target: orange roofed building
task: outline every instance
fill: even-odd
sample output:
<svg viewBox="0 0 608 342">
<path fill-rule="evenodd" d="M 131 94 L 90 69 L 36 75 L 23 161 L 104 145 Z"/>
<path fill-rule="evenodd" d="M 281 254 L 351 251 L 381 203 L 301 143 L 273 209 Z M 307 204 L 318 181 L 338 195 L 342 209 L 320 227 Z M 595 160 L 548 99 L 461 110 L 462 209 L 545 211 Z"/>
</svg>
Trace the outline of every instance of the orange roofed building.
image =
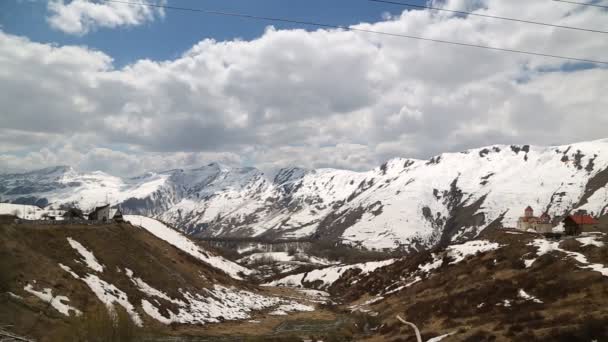
<svg viewBox="0 0 608 342">
<path fill-rule="evenodd" d="M 583 232 L 594 232 L 601 231 L 600 222 L 591 216 L 587 214 L 577 214 L 573 215 L 570 215 L 565 218 L 563 222 L 564 224 L 565 234 L 570 235 L 579 235 Z"/>
</svg>

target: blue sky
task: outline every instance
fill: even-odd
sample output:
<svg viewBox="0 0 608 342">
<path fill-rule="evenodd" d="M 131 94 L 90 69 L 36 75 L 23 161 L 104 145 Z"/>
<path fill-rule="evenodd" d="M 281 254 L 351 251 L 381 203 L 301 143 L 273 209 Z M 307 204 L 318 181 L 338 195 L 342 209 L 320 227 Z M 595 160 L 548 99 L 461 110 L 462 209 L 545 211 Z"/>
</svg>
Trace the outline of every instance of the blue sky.
<svg viewBox="0 0 608 342">
<path fill-rule="evenodd" d="M 144 25 L 125 28 L 119 30 L 102 28 L 81 37 L 67 34 L 50 28 L 45 19 L 47 15 L 47 0 L 1 0 L 0 5 L 0 22 L 5 32 L 26 36 L 35 41 L 56 43 L 60 45 L 85 45 L 102 51 L 114 58 L 116 68 L 143 58 L 158 60 L 174 59 L 196 43 L 206 38 L 212 38 L 220 41 L 238 38 L 248 40 L 261 36 L 268 25 L 272 25 L 279 29 L 283 28 L 302 27 L 292 25 L 171 10 L 167 10 L 165 18 L 146 23 Z M 364 22 L 374 22 L 381 21 L 384 13 L 399 14 L 405 9 L 400 6 L 370 2 L 366 0 L 218 0 L 169 0 L 168 4 L 172 6 L 237 12 L 263 16 L 281 17 L 300 20 L 307 20 L 339 25 L 348 25 Z M 423 4 L 424 1 L 414 0 L 413 3 Z"/>
</svg>

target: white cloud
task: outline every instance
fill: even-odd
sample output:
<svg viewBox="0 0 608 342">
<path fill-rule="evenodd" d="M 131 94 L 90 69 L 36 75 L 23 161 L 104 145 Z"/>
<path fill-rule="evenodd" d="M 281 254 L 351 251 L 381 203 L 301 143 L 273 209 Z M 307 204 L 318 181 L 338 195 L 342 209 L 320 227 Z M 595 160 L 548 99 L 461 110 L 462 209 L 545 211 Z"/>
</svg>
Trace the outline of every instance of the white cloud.
<svg viewBox="0 0 608 342">
<path fill-rule="evenodd" d="M 80 35 L 84 35 L 97 28 L 114 28 L 124 26 L 136 26 L 153 21 L 158 17 L 162 18 L 165 14 L 163 8 L 153 8 L 153 7 L 114 2 L 96 2 L 88 0 L 71 0 L 66 3 L 65 0 L 49 0 L 48 4 L 48 8 L 50 15 L 47 19 L 51 27 L 69 34 Z M 155 1 L 153 0 L 142 0 L 138 2 L 149 4 L 165 4 L 164 0 Z"/>
<path fill-rule="evenodd" d="M 34 168 L 51 164 L 70 164 L 131 174 L 150 168 L 168 168 L 207 162 L 216 157 L 228 163 L 255 165 L 267 170 L 283 166 L 371 168 L 394 156 L 427 158 L 438 153 L 498 143 L 558 144 L 606 137 L 608 98 L 608 68 L 562 70 L 565 64 L 562 60 L 496 52 L 338 30 L 277 30 L 270 27 L 259 39 L 226 41 L 203 40 L 179 57 L 168 61 L 141 60 L 117 70 L 107 54 L 82 47 L 41 44 L 0 32 L 0 98 L 3 127 L 0 134 L 0 169 Z M 368 29 L 597 59 L 605 58 L 605 35 L 553 29 L 474 17 L 454 17 L 441 12 L 410 11 L 385 21 L 357 26 Z M 605 21 L 601 10 L 590 8 L 574 11 L 569 7 L 538 0 L 526 1 L 526 11 L 521 11 L 521 5 L 499 0 L 478 1 L 480 12 L 596 28 L 603 28 Z M 445 6 L 456 8 L 462 2 L 448 1 Z"/>
<path fill-rule="evenodd" d="M 89 150 L 70 144 L 55 148 L 46 148 L 20 156 L 8 154 L 0 154 L 0 164 L 3 172 L 19 172 L 25 170 L 36 169 L 48 166 L 69 165 L 81 171 L 94 171 L 101 170 L 116 175 L 138 175 L 148 171 L 163 171 L 178 168 L 194 168 L 214 162 L 218 162 L 224 165 L 238 167 L 243 163 L 241 157 L 233 153 L 215 152 L 205 152 L 187 153 L 183 152 L 173 153 L 156 153 L 132 151 L 119 151 L 103 147 L 94 147 Z"/>
</svg>

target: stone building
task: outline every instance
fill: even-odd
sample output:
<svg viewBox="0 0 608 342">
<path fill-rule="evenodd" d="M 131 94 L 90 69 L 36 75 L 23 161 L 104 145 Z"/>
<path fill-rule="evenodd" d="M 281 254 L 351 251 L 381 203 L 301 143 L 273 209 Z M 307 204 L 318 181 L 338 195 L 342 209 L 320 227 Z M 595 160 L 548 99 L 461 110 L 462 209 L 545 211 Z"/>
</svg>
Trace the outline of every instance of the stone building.
<svg viewBox="0 0 608 342">
<path fill-rule="evenodd" d="M 122 222 L 123 220 L 123 216 L 120 208 L 112 208 L 108 203 L 108 205 L 97 207 L 89 214 L 89 220 L 96 221 L 100 221 L 107 222 L 111 221 Z"/>
<path fill-rule="evenodd" d="M 517 228 L 525 231 L 532 230 L 539 233 L 548 233 L 552 232 L 553 226 L 551 222 L 551 217 L 545 212 L 539 217 L 534 216 L 534 211 L 530 205 L 524 210 L 524 216 L 520 217 L 517 224 Z"/>
</svg>

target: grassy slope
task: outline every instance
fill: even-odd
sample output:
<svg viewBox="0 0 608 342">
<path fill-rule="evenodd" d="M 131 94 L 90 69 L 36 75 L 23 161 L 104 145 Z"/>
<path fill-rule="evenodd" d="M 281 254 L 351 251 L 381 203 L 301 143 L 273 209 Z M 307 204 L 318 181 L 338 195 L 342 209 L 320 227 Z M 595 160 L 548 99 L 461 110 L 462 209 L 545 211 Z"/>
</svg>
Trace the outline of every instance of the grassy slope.
<svg viewBox="0 0 608 342">
<path fill-rule="evenodd" d="M 125 292 L 133 305 L 139 307 L 143 294 L 136 288 L 125 274 L 125 268 L 131 269 L 135 275 L 173 298 L 182 298 L 179 288 L 194 293 L 217 284 L 259 292 L 256 288 L 235 280 L 199 261 L 141 229 L 125 224 L 116 224 L 104 226 L 57 226 L 39 227 L 12 224 L 5 222 L 0 225 L 0 285 L 0 323 L 14 325 L 14 330 L 45 341 L 45 336 L 52 336 L 54 330 L 60 330 L 71 324 L 69 320 L 39 299 L 24 291 L 24 287 L 36 280 L 35 289 L 51 288 L 54 295 L 65 295 L 71 300 L 68 304 L 86 312 L 98 309 L 100 302 L 84 282 L 75 279 L 59 267 L 59 263 L 69 266 L 80 276 L 91 272 L 84 263 L 75 261 L 83 259 L 68 243 L 67 238 L 71 237 L 89 249 L 105 268 L 101 278 Z M 138 309 L 147 329 L 166 329 L 162 325 L 150 318 Z M 22 300 L 11 297 L 7 290 L 23 298 Z M 162 308 L 171 308 L 171 303 L 165 301 Z"/>
<path fill-rule="evenodd" d="M 522 256 L 529 260 L 536 256 L 536 248 L 527 244 L 540 237 L 534 234 L 515 235 L 497 231 L 487 231 L 482 238 L 498 242 L 505 247 L 473 256 L 456 265 L 444 265 L 433 271 L 429 277 L 397 293 L 385 296 L 384 300 L 368 307 L 380 315 L 370 319 L 374 325 L 382 326 L 378 332 L 369 336 L 369 341 L 415 341 L 412 331 L 395 320 L 397 313 L 420 326 L 426 338 L 448 333 L 456 332 L 442 341 L 573 341 L 608 340 L 608 278 L 597 272 L 580 268 L 578 263 L 560 252 L 552 252 L 537 259 L 530 268 L 525 268 Z M 348 294 L 343 297 L 347 302 L 355 301 L 359 303 L 383 291 L 402 276 L 408 279 L 419 266 L 432 260 L 430 253 L 422 253 L 378 271 L 354 283 L 345 278 L 335 284 L 331 290 L 337 294 Z M 560 248 L 582 253 L 593 263 L 608 265 L 608 236 L 603 235 L 604 247 L 584 246 L 574 240 L 561 241 Z M 518 296 L 520 288 L 542 300 L 543 304 L 525 300 Z M 504 306 L 504 299 L 510 300 L 510 306 Z"/>
</svg>

